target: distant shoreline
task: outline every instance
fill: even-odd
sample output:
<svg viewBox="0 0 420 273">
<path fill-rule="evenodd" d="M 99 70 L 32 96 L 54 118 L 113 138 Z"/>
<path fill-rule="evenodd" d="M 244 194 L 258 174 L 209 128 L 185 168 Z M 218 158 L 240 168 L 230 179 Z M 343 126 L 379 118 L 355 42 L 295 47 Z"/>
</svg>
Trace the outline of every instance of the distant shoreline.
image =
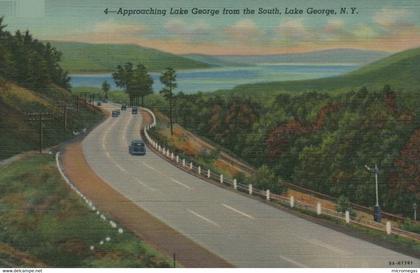
<svg viewBox="0 0 420 273">
<path fill-rule="evenodd" d="M 221 68 L 243 68 L 245 69 L 250 67 L 263 66 L 320 66 L 360 66 L 364 64 L 358 63 L 256 63 L 258 64 L 250 65 L 224 66 L 217 66 L 202 68 L 189 68 L 177 69 L 178 72 L 185 71 L 192 72 L 196 71 L 211 70 Z M 110 74 L 115 71 L 68 71 L 69 76 L 73 75 L 78 76 L 95 76 L 103 74 Z M 158 70 L 151 70 L 150 73 L 159 73 L 163 71 Z"/>
</svg>

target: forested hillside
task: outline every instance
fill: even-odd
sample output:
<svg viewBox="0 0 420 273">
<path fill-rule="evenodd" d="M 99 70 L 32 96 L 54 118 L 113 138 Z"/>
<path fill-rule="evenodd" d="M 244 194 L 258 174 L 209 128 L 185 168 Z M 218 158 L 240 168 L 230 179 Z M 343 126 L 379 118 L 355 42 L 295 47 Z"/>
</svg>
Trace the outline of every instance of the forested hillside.
<svg viewBox="0 0 420 273">
<path fill-rule="evenodd" d="M 364 169 L 364 164 L 371 165 L 378 164 L 380 171 L 379 180 L 380 204 L 386 211 L 408 215 L 412 212 L 412 203 L 419 199 L 420 173 L 420 97 L 415 94 L 400 92 L 387 85 L 379 90 L 369 90 L 365 88 L 335 96 L 323 93 L 311 92 L 298 95 L 282 94 L 275 96 L 272 104 L 260 104 L 249 98 L 237 96 L 229 97 L 194 95 L 179 95 L 176 99 L 176 119 L 183 126 L 224 146 L 255 166 L 261 168 L 267 167 L 279 177 L 290 182 L 337 197 L 345 197 L 354 202 L 373 207 L 375 199 L 375 185 L 373 175 Z M 274 189 L 278 181 L 274 180 L 270 186 Z"/>
<path fill-rule="evenodd" d="M 270 82 L 262 83 L 240 85 L 230 90 L 224 90 L 219 92 L 220 94 L 227 95 L 239 94 L 257 97 L 271 97 L 275 94 L 286 93 L 290 93 L 294 94 L 300 92 L 317 91 L 335 93 L 342 93 L 366 87 L 373 90 L 381 89 L 384 85 L 389 84 L 400 91 L 420 92 L 420 48 L 416 48 L 400 52 L 365 66 L 353 72 L 343 75 L 333 77 L 307 80 Z"/>
<path fill-rule="evenodd" d="M 137 45 L 111 44 L 94 44 L 74 42 L 66 42 L 52 41 L 51 44 L 64 54 L 60 63 L 63 68 L 73 73 L 91 73 L 110 72 L 114 70 L 116 66 L 129 62 L 136 63 L 141 63 L 150 71 L 160 71 L 169 66 L 179 69 L 185 69 L 206 68 L 211 66 L 205 63 L 154 49 L 142 47 Z"/>
<path fill-rule="evenodd" d="M 0 81 L 8 80 L 16 83 L 22 86 L 35 89 L 39 91 L 51 84 L 55 84 L 61 87 L 69 89 L 69 79 L 66 72 L 58 65 L 62 54 L 48 43 L 43 43 L 32 37 L 28 30 L 22 34 L 19 30 L 13 34 L 5 30 L 6 26 L 3 22 L 3 18 L 0 16 Z"/>
<path fill-rule="evenodd" d="M 69 90 L 69 79 L 66 72 L 59 65 L 61 53 L 49 44 L 40 42 L 32 37 L 28 31 L 23 34 L 19 31 L 13 34 L 7 31 L 2 18 L 0 18 L 0 142 L 0 160 L 28 150 L 34 150 L 39 148 L 40 137 L 39 122 L 30 119 L 27 113 L 50 113 L 49 120 L 43 123 L 43 147 L 54 145 L 72 137 L 74 131 L 79 131 L 92 125 L 101 119 L 102 115 L 81 103 L 76 107 L 74 98 Z M 67 121 L 65 129 L 64 125 L 64 117 Z M 63 109 L 65 104 L 67 110 Z"/>
</svg>

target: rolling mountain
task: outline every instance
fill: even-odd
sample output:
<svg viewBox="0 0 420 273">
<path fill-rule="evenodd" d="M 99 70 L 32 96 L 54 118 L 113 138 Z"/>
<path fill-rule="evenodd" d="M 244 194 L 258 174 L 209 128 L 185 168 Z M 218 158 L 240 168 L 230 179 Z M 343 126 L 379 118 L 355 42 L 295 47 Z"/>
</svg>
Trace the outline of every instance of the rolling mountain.
<svg viewBox="0 0 420 273">
<path fill-rule="evenodd" d="M 238 66 L 251 65 L 239 62 L 231 61 L 227 60 L 229 56 L 216 56 L 201 54 L 186 54 L 181 56 L 200 62 L 208 64 L 214 66 Z"/>
<path fill-rule="evenodd" d="M 182 55 L 185 57 L 198 61 L 214 65 L 228 65 L 232 66 L 237 65 L 252 65 L 264 63 L 319 63 L 317 64 L 326 63 L 343 63 L 366 64 L 383 58 L 389 55 L 389 53 L 380 51 L 375 51 L 352 49 L 331 49 L 327 50 L 317 51 L 303 53 L 289 54 L 263 55 L 251 55 L 247 56 L 239 55 L 220 55 L 216 56 L 199 54 L 194 54 Z"/>
<path fill-rule="evenodd" d="M 114 70 L 117 65 L 129 62 L 135 63 L 140 62 L 146 66 L 151 71 L 160 71 L 170 66 L 176 69 L 190 69 L 211 67 L 208 64 L 157 50 L 134 45 L 100 44 L 95 44 L 72 42 L 66 42 L 50 41 L 53 46 L 63 53 L 61 64 L 63 68 L 71 73 L 89 73 L 110 72 Z"/>
<path fill-rule="evenodd" d="M 282 92 L 322 91 L 333 91 L 337 92 L 344 91 L 355 90 L 364 86 L 371 89 L 376 89 L 383 88 L 384 84 L 389 84 L 395 89 L 402 91 L 420 91 L 420 48 L 416 48 L 397 53 L 377 61 L 362 67 L 357 70 L 344 75 L 326 78 L 308 80 L 272 82 L 240 85 L 230 90 L 219 91 L 219 93 L 228 94 L 233 94 L 237 93 L 242 95 L 246 94 L 251 95 L 270 95 Z"/>
</svg>

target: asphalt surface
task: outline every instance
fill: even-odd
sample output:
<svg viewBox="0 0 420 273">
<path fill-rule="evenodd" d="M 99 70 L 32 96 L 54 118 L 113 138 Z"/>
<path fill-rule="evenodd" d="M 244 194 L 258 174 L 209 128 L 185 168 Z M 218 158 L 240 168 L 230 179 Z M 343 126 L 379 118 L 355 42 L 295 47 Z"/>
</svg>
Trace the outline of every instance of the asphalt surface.
<svg viewBox="0 0 420 273">
<path fill-rule="evenodd" d="M 133 115 L 128 111 L 115 118 L 109 118 L 89 134 L 83 142 L 83 150 L 87 161 L 91 167 L 105 182 L 132 201 L 137 205 L 179 232 L 237 267 L 392 267 L 389 262 L 412 261 L 411 267 L 420 267 L 420 260 L 393 251 L 308 221 L 260 202 L 210 184 L 173 166 L 149 150 L 145 156 L 131 156 L 128 152 L 128 145 L 132 139 L 140 139 L 141 115 Z M 103 106 L 113 109 L 110 105 Z"/>
</svg>

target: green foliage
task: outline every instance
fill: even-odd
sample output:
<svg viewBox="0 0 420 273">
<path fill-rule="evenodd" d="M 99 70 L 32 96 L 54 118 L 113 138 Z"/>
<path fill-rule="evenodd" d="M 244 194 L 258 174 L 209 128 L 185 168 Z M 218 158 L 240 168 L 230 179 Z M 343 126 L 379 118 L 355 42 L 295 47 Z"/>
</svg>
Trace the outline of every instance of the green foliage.
<svg viewBox="0 0 420 273">
<path fill-rule="evenodd" d="M 251 176 L 252 177 L 247 178 L 248 183 L 253 184 L 254 187 L 263 190 L 270 189 L 272 193 L 276 193 L 278 194 L 284 192 L 285 188 L 281 181 L 275 174 L 272 169 L 271 169 L 266 165 L 262 165 L 261 167 L 257 169 L 256 173 Z"/>
<path fill-rule="evenodd" d="M 344 195 L 340 195 L 337 199 L 336 204 L 337 202 L 336 210 L 343 213 L 348 210 L 349 212 L 351 209 L 351 203 L 349 199 L 349 198 Z"/>
<path fill-rule="evenodd" d="M 107 99 L 108 99 L 108 94 L 110 90 L 110 84 L 106 81 L 105 80 L 102 84 L 102 89 L 104 98 Z"/>
<path fill-rule="evenodd" d="M 153 83 L 153 79 L 148 73 L 144 65 L 140 64 L 135 66 L 129 62 L 122 66 L 120 65 L 117 66 L 116 71 L 112 75 L 115 82 L 117 86 L 123 88 L 129 97 L 130 105 L 140 105 L 138 100 L 141 96 L 142 100 L 142 106 L 144 106 L 144 97 L 148 95 L 153 93 L 152 87 Z"/>
<path fill-rule="evenodd" d="M 280 94 L 262 104 L 244 96 L 225 96 L 196 94 L 177 96 L 176 113 L 178 122 L 188 129 L 217 143 L 257 167 L 268 168 L 276 176 L 298 185 L 336 197 L 347 196 L 349 201 L 373 207 L 375 199 L 375 188 L 374 177 L 363 168 L 365 164 L 372 165 L 376 163 L 380 167 L 379 182 L 380 205 L 386 211 L 411 215 L 411 204 L 419 199 L 420 168 L 416 164 L 420 159 L 420 125 L 419 112 L 420 98 L 409 93 L 396 91 L 391 85 L 386 85 L 378 91 L 373 91 L 367 88 L 336 95 L 314 92 L 308 92 L 294 95 Z M 265 181 L 263 187 L 274 189 L 278 180 L 273 178 L 272 182 Z"/>
<path fill-rule="evenodd" d="M 167 260 L 153 252 L 131 233 L 127 232 L 120 234 L 107 223 L 101 220 L 96 214 L 87 207 L 77 195 L 68 188 L 56 169 L 54 156 L 46 155 L 37 155 L 20 160 L 0 169 L 0 186 L 2 190 L 0 194 L 0 207 L 2 211 L 0 218 L 2 225 L 0 232 L 0 241 L 9 244 L 17 249 L 28 253 L 52 267 L 169 267 Z M 107 236 L 111 236 L 111 241 L 101 245 L 97 244 Z M 95 251 L 90 251 L 90 245 L 95 245 Z"/>
<path fill-rule="evenodd" d="M 171 135 L 173 135 L 173 110 L 174 90 L 177 86 L 176 79 L 176 73 L 174 69 L 170 67 L 169 67 L 160 75 L 160 80 L 164 87 L 163 88 L 160 92 L 163 96 L 168 102 L 169 106 L 169 111 L 170 127 Z"/>
<path fill-rule="evenodd" d="M 45 88 L 50 84 L 55 84 L 66 89 L 70 89 L 70 79 L 65 71 L 60 67 L 59 63 L 61 59 L 61 53 L 49 43 L 43 43 L 33 38 L 31 34 L 27 30 L 23 35 L 19 30 L 14 34 L 4 30 L 7 25 L 3 25 L 3 17 L 0 17 L 0 78 L 15 82 L 23 86 L 37 90 Z"/>
<path fill-rule="evenodd" d="M 418 233 L 420 234 L 420 225 L 413 222 L 410 218 L 406 218 L 401 228 L 408 231 Z"/>
</svg>

